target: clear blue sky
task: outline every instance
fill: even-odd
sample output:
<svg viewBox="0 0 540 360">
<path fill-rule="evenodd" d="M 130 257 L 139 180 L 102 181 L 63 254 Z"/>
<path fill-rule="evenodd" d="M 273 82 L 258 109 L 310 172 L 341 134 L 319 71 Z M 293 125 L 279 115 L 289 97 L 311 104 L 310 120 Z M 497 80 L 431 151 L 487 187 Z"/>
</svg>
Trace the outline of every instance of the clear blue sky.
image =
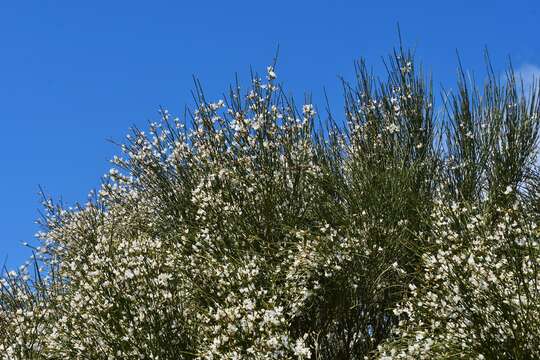
<svg viewBox="0 0 540 360">
<path fill-rule="evenodd" d="M 279 43 L 280 53 L 277 75 L 286 87 L 301 100 L 305 91 L 312 93 L 315 103 L 321 103 L 322 90 L 325 86 L 337 115 L 341 106 L 338 74 L 351 78 L 354 60 L 364 56 L 377 72 L 381 71 L 381 60 L 397 43 L 396 23 L 400 23 L 405 45 L 416 48 L 417 57 L 433 74 L 435 83 L 451 89 L 456 69 L 456 48 L 460 52 L 464 66 L 479 75 L 483 74 L 483 48 L 487 46 L 496 69 L 503 70 L 509 56 L 526 77 L 540 71 L 540 44 L 537 37 L 540 24 L 540 2 L 536 0 L 524 1 L 338 1 L 158 1 L 1 1 L 0 15 L 0 266 L 6 258 L 9 267 L 23 263 L 30 253 L 19 244 L 31 240 L 38 227 L 34 224 L 39 208 L 38 186 L 42 185 L 48 193 L 68 204 L 85 200 L 89 190 L 98 186 L 101 177 L 109 168 L 108 160 L 119 150 L 105 139 L 121 140 L 131 125 L 145 126 L 147 120 L 157 120 L 157 110 L 160 105 L 180 114 L 186 104 L 191 104 L 192 75 L 198 75 L 210 99 L 217 99 L 233 79 L 236 71 L 245 80 L 251 66 L 262 73 L 271 60 Z"/>
</svg>

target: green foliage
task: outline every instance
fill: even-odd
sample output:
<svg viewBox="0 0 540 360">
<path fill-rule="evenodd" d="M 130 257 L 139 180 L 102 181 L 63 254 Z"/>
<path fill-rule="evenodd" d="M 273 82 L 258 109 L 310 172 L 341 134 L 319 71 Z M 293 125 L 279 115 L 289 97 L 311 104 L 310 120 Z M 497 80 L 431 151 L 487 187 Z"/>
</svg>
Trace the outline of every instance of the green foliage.
<svg viewBox="0 0 540 360">
<path fill-rule="evenodd" d="M 536 163 L 540 107 L 536 89 L 527 97 L 510 67 L 503 86 L 490 68 L 482 94 L 460 71 L 458 93 L 444 95 L 445 115 L 437 118 L 431 79 L 426 78 L 410 53 L 400 48 L 387 59 L 387 80 L 377 81 L 362 61 L 357 64 L 355 84 L 343 81 L 345 117 L 343 123 L 330 116 L 316 125 L 316 108 L 310 103 L 298 109 L 276 82 L 275 64 L 267 68 L 266 81 L 253 74 L 250 91 L 242 93 L 238 84 L 231 88 L 227 97 L 216 102 L 207 101 L 198 82 L 195 93 L 197 104 L 186 121 L 174 118 L 164 109 L 160 113 L 163 121 L 149 125 L 149 133 L 134 128 L 97 195 L 85 205 L 67 211 L 47 200 L 41 248 L 37 249 L 32 276 L 30 266 L 6 274 L 0 293 L 0 350 L 6 359 L 195 359 L 238 359 L 491 358 L 529 359 L 539 356 L 540 302 L 538 260 L 539 179 Z"/>
</svg>

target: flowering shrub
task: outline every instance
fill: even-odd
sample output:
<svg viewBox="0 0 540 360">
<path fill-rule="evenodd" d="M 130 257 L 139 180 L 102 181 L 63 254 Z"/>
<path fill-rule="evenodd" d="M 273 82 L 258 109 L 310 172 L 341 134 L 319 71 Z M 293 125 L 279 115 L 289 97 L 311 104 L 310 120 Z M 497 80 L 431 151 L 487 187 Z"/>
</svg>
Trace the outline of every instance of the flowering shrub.
<svg viewBox="0 0 540 360">
<path fill-rule="evenodd" d="M 199 86 L 196 90 L 197 105 L 187 122 L 160 111 L 162 122 L 150 124 L 148 133 L 134 128 L 101 188 L 86 205 L 67 210 L 49 200 L 44 203 L 47 214 L 33 263 L 5 274 L 0 291 L 0 351 L 5 359 L 328 359 L 472 357 L 525 359 L 538 356 L 539 321 L 538 300 L 537 183 L 534 163 L 538 134 L 539 100 L 520 96 L 511 73 L 506 87 L 499 88 L 491 77 L 482 100 L 470 94 L 464 81 L 449 105 L 446 119 L 436 120 L 430 85 L 417 70 L 410 54 L 400 50 L 390 58 L 387 82 L 376 82 L 360 62 L 356 85 L 345 83 L 345 123 L 330 120 L 316 127 L 317 109 L 307 102 L 299 110 L 278 86 L 275 64 L 267 69 L 265 80 L 254 75 L 250 90 L 244 95 L 236 85 L 225 99 L 208 102 Z M 442 148 L 438 130 L 443 130 L 448 145 Z"/>
<path fill-rule="evenodd" d="M 520 209 L 517 204 L 512 207 L 497 210 L 498 219 L 494 221 L 476 208 L 454 206 L 450 208 L 442 205 L 434 214 L 433 247 L 423 255 L 423 268 L 419 286 L 411 285 L 409 294 L 401 306 L 396 307 L 395 313 L 404 317 L 396 331 L 396 339 L 384 345 L 381 358 L 410 359 L 455 358 L 458 353 L 461 357 L 481 359 L 530 359 L 540 357 L 540 295 L 538 286 L 540 279 L 538 264 L 540 260 L 539 234 L 536 219 Z"/>
</svg>

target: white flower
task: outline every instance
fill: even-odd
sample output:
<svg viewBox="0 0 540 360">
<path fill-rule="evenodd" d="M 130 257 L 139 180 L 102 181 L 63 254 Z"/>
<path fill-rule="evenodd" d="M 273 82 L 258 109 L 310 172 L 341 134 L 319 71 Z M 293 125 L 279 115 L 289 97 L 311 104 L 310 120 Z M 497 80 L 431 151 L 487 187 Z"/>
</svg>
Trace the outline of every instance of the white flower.
<svg viewBox="0 0 540 360">
<path fill-rule="evenodd" d="M 276 72 L 275 74 L 273 66 L 269 66 L 267 67 L 267 71 L 268 79 L 270 80 L 274 80 L 276 77 Z"/>
<path fill-rule="evenodd" d="M 387 131 L 391 134 L 399 132 L 400 129 L 398 125 L 394 123 L 392 123 L 386 127 Z"/>
<path fill-rule="evenodd" d="M 135 275 L 132 270 L 128 269 L 124 272 L 124 274 L 125 278 L 130 279 L 132 279 Z"/>
<path fill-rule="evenodd" d="M 312 104 L 305 104 L 303 107 L 303 113 L 306 117 L 310 118 L 314 116 L 315 116 L 316 112 L 315 113 L 314 108 Z"/>
</svg>

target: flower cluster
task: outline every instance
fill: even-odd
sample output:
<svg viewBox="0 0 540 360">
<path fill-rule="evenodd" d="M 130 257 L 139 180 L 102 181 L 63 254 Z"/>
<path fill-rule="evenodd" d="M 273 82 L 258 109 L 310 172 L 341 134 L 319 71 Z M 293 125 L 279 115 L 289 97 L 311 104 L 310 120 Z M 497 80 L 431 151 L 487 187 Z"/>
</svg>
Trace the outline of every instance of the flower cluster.
<svg viewBox="0 0 540 360">
<path fill-rule="evenodd" d="M 360 62 L 356 85 L 345 83 L 345 121 L 340 125 L 331 118 L 321 126 L 316 126 L 317 107 L 309 102 L 297 108 L 278 86 L 275 64 L 267 68 L 265 79 L 254 75 L 247 93 L 234 86 L 226 97 L 210 103 L 198 86 L 194 94 L 198 103 L 187 120 L 180 120 L 161 108 L 159 122 L 151 123 L 147 132 L 133 128 L 100 189 L 84 204 L 67 210 L 46 198 L 44 228 L 32 262 L 4 276 L 0 282 L 0 359 L 247 359 L 486 358 L 539 358 L 540 318 L 538 221 L 540 180 L 534 162 L 540 124 L 540 102 L 536 97 L 528 104 L 516 94 L 514 78 L 501 90 L 492 78 L 486 100 L 472 99 L 463 83 L 445 122 L 438 123 L 433 111 L 433 95 L 428 81 L 416 72 L 411 54 L 396 51 L 388 63 L 388 81 L 378 83 Z M 446 147 L 441 147 L 436 130 L 445 130 Z"/>
<path fill-rule="evenodd" d="M 410 284 L 409 296 L 393 311 L 403 319 L 396 331 L 396 340 L 382 346 L 381 359 L 414 359 L 451 358 L 457 354 L 473 359 L 536 358 L 540 356 L 540 294 L 539 290 L 540 276 L 538 265 L 540 261 L 539 233 L 535 218 L 529 214 L 517 203 L 509 208 L 498 208 L 494 214 L 488 214 L 475 207 L 454 205 L 450 207 L 440 204 L 433 214 L 434 228 L 431 234 L 432 247 L 422 257 L 422 276 L 417 285 Z"/>
</svg>

